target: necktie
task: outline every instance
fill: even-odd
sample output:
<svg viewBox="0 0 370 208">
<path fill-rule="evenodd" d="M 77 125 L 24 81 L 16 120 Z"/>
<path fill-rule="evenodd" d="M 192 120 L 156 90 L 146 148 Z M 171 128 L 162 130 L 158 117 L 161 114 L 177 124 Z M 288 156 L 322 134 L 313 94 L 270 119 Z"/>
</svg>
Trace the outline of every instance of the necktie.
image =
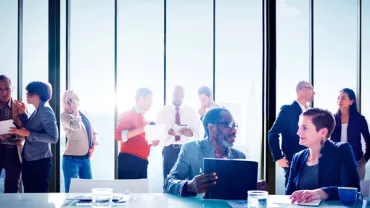
<svg viewBox="0 0 370 208">
<path fill-rule="evenodd" d="M 175 119 L 175 124 L 179 125 L 180 124 L 180 120 L 179 107 L 176 107 L 175 110 L 176 110 Z M 175 136 L 175 141 L 179 141 L 180 140 L 180 136 L 178 135 Z"/>
</svg>

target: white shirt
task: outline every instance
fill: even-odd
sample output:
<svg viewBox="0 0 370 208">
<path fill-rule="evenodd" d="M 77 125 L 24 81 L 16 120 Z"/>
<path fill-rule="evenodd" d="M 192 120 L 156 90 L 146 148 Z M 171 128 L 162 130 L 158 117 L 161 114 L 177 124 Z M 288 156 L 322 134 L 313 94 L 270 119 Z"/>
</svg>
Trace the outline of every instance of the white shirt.
<svg viewBox="0 0 370 208">
<path fill-rule="evenodd" d="M 188 125 L 193 132 L 193 137 L 188 137 L 181 135 L 179 141 L 175 141 L 175 136 L 167 135 L 163 138 L 161 138 L 164 146 L 168 146 L 172 144 L 183 144 L 193 140 L 198 140 L 204 138 L 204 130 L 201 122 L 197 112 L 191 107 L 186 105 L 182 105 L 179 110 L 180 118 L 180 123 L 183 124 Z M 159 112 L 157 116 L 156 124 L 165 124 L 166 133 L 170 128 L 174 128 L 176 115 L 176 108 L 172 103 L 163 107 Z"/>
<path fill-rule="evenodd" d="M 348 141 L 347 137 L 347 133 L 348 123 L 344 124 L 342 124 L 341 129 L 341 142 L 346 142 Z"/>
<path fill-rule="evenodd" d="M 296 101 L 299 105 L 302 111 L 303 112 L 307 110 L 309 108 L 307 108 L 301 104 L 297 101 Z"/>
</svg>

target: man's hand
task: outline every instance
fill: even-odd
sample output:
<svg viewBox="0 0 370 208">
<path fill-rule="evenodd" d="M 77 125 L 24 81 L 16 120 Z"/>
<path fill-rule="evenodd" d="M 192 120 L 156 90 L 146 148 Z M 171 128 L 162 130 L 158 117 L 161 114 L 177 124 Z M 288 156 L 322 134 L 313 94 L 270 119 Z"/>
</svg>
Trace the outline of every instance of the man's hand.
<svg viewBox="0 0 370 208">
<path fill-rule="evenodd" d="M 317 199 L 321 199 L 325 200 L 328 198 L 328 194 L 324 191 L 321 189 L 317 189 L 313 190 L 302 190 L 296 191 L 290 196 L 291 202 L 292 204 L 296 202 L 299 203 L 307 203 Z"/>
<path fill-rule="evenodd" d="M 30 134 L 30 132 L 26 129 L 24 127 L 19 129 L 12 127 L 11 127 L 9 131 L 9 133 L 16 134 L 20 136 L 25 137 L 27 136 L 27 138 Z"/>
<path fill-rule="evenodd" d="M 280 159 L 276 161 L 281 168 L 288 168 L 289 166 L 289 161 L 284 158 Z"/>
<path fill-rule="evenodd" d="M 170 128 L 168 131 L 168 135 L 175 136 L 175 132 L 174 129 Z"/>
<path fill-rule="evenodd" d="M 0 140 L 8 138 L 12 135 L 10 134 L 2 134 L 4 135 L 0 135 Z"/>
<path fill-rule="evenodd" d="M 158 146 L 160 142 L 160 140 L 153 140 L 152 142 L 152 146 Z"/>
<path fill-rule="evenodd" d="M 185 188 L 188 193 L 197 193 L 197 194 L 201 193 L 205 193 L 209 188 L 210 187 L 216 185 L 216 181 L 218 178 L 219 177 L 215 174 L 217 173 L 207 174 L 206 173 L 204 174 L 198 175 L 193 178 L 192 180 L 188 181 Z"/>
<path fill-rule="evenodd" d="M 179 130 L 179 133 L 187 137 L 192 137 L 193 135 L 193 133 L 191 129 L 189 128 L 183 128 Z"/>
</svg>

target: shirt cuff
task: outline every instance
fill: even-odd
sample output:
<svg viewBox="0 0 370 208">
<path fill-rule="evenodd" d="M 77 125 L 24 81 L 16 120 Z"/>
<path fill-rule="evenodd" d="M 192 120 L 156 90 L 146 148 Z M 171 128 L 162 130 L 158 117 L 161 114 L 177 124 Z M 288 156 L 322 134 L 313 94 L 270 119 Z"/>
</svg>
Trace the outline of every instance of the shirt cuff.
<svg viewBox="0 0 370 208">
<path fill-rule="evenodd" d="M 122 133 L 122 140 L 123 142 L 127 142 L 128 140 L 128 136 L 127 138 L 128 134 L 128 130 L 123 130 Z"/>
</svg>

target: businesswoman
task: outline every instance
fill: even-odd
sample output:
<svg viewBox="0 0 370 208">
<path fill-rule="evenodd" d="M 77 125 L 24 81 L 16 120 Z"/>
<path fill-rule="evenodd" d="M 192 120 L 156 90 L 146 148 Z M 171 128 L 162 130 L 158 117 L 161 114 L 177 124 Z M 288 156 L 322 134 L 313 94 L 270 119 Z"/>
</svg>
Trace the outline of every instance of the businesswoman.
<svg viewBox="0 0 370 208">
<path fill-rule="evenodd" d="M 53 109 L 48 105 L 48 101 L 51 99 L 52 93 L 52 89 L 50 83 L 35 81 L 30 83 L 26 86 L 27 94 L 27 103 L 32 105 L 36 108 L 29 118 L 25 111 L 26 108 L 24 103 L 17 103 L 17 109 L 20 114 L 19 117 L 24 127 L 19 129 L 11 127 L 10 132 L 17 135 L 25 137 L 25 142 L 23 150 L 23 159 L 22 174 L 24 190 L 25 193 L 44 193 L 48 192 L 49 181 L 52 165 L 52 153 L 49 145 L 57 143 L 58 137 L 58 130 L 55 115 Z"/>
<path fill-rule="evenodd" d="M 61 122 L 67 138 L 67 143 L 63 158 L 62 166 L 64 175 L 65 183 L 65 192 L 69 192 L 71 178 L 92 179 L 92 175 L 90 159 L 93 153 L 98 142 L 97 134 L 86 114 L 79 110 L 79 98 L 73 90 L 69 90 L 64 93 L 63 100 L 64 111 L 61 115 Z"/>
<path fill-rule="evenodd" d="M 343 88 L 339 93 L 337 102 L 339 107 L 338 112 L 334 115 L 336 124 L 331 140 L 335 142 L 348 142 L 351 146 L 353 150 L 357 163 L 360 180 L 364 180 L 365 174 L 365 166 L 370 157 L 370 136 L 367 122 L 364 116 L 359 113 L 357 109 L 356 97 L 354 91 L 348 88 Z M 365 141 L 366 149 L 365 154 L 362 150 L 361 135 L 362 135 Z"/>
<path fill-rule="evenodd" d="M 301 114 L 299 121 L 299 128 L 297 133 L 300 138 L 299 143 L 308 148 L 299 152 L 294 155 L 291 164 L 290 176 L 288 182 L 286 190 L 286 194 L 290 196 L 292 203 L 296 202 L 300 203 L 309 202 L 316 199 L 329 200 L 335 200 L 339 199 L 338 194 L 338 186 L 349 187 L 355 187 L 360 188 L 359 176 L 357 170 L 357 166 L 351 146 L 347 143 L 336 143 L 328 140 L 335 126 L 335 119 L 329 111 L 317 108 L 313 108 L 307 110 Z"/>
</svg>

